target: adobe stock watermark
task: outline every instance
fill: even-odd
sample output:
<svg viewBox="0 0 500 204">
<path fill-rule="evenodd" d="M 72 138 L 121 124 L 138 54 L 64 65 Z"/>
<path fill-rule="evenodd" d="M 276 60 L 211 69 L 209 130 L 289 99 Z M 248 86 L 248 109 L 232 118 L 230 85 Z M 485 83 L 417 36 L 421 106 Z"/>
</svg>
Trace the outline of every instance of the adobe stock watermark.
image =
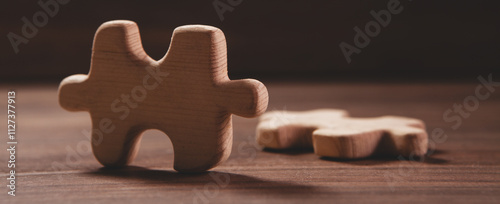
<svg viewBox="0 0 500 204">
<path fill-rule="evenodd" d="M 8 189 L 7 194 L 11 196 L 16 196 L 16 148 L 18 143 L 16 134 L 17 130 L 16 127 L 16 123 L 19 124 L 18 118 L 16 119 L 17 115 L 16 112 L 18 111 L 16 103 L 16 90 L 12 90 L 7 93 L 7 134 L 8 138 L 6 143 L 8 148 L 7 149 L 8 155 L 7 167 L 9 168 L 8 173 L 7 179 L 8 183 L 7 187 Z"/>
<path fill-rule="evenodd" d="M 129 93 L 122 93 L 119 98 L 117 98 L 110 103 L 110 110 L 114 113 L 121 114 L 117 117 L 121 120 L 124 120 L 128 117 L 131 110 L 139 107 L 140 103 L 146 100 L 148 92 L 155 90 L 169 74 L 167 71 L 160 70 L 160 65 L 156 68 L 152 67 L 146 67 L 147 74 L 143 78 L 142 84 L 134 86 Z M 65 146 L 67 152 L 64 164 L 56 161 L 52 162 L 52 169 L 57 170 L 75 168 L 79 167 L 83 157 L 90 156 L 92 153 L 92 148 L 89 142 L 89 140 L 95 145 L 99 145 L 106 134 L 110 134 L 114 131 L 116 127 L 111 119 L 107 118 L 103 118 L 98 122 L 99 126 L 94 128 L 93 130 L 84 129 L 80 132 L 87 138 L 78 142 L 75 149 L 69 146 Z"/>
<path fill-rule="evenodd" d="M 228 11 L 231 12 L 234 10 L 236 6 L 240 5 L 243 1 L 244 0 L 214 0 L 212 3 L 213 6 L 221 22 L 224 21 L 224 13 Z"/>
<path fill-rule="evenodd" d="M 351 57 L 354 54 L 360 54 L 362 49 L 366 47 L 370 44 L 372 38 L 374 38 L 378 36 L 383 28 L 386 28 L 390 24 L 393 15 L 400 14 L 404 8 L 399 0 L 389 0 L 387 4 L 387 9 L 384 9 L 377 12 L 373 10 L 370 11 L 370 15 L 374 18 L 374 20 L 367 22 L 364 27 L 364 31 L 357 26 L 354 27 L 355 35 L 353 41 L 354 46 L 343 41 L 339 45 L 340 49 L 349 65 L 352 61 Z M 413 1 L 409 0 L 407 1 Z"/>
<path fill-rule="evenodd" d="M 45 27 L 48 23 L 50 18 L 54 18 L 58 14 L 60 9 L 60 5 L 64 5 L 70 2 L 70 0 L 39 0 L 38 4 L 41 10 L 38 11 L 33 14 L 32 18 L 28 19 L 25 15 L 21 19 L 22 25 L 20 35 L 13 32 L 8 32 L 7 37 L 15 53 L 18 54 L 20 50 L 19 46 L 22 44 L 28 44 L 29 40 L 35 37 L 38 33 L 39 29 Z"/>
<path fill-rule="evenodd" d="M 500 81 L 493 81 L 493 75 L 489 74 L 487 78 L 480 76 L 477 77 L 479 83 L 475 88 L 474 93 L 464 98 L 462 102 L 453 104 L 452 107 L 444 111 L 442 115 L 443 122 L 452 123 L 451 130 L 456 130 L 460 128 L 464 120 L 470 117 L 474 111 L 478 110 L 481 101 L 487 100 L 495 91 L 497 87 L 500 87 Z M 412 161 L 417 161 L 411 154 L 407 161 L 401 154 L 398 158 L 401 162 L 400 162 L 397 175 L 386 172 L 384 176 L 392 192 L 395 191 L 395 183 L 402 182 L 407 178 L 415 173 L 414 168 L 411 168 L 412 165 L 418 165 L 418 163 L 412 163 Z M 431 155 L 435 152 L 437 144 L 441 144 L 447 141 L 448 136 L 443 128 L 437 127 L 430 132 L 429 143 L 429 151 L 427 152 L 427 156 Z M 418 161 L 423 162 L 424 158 L 423 157 L 418 159 Z"/>
</svg>

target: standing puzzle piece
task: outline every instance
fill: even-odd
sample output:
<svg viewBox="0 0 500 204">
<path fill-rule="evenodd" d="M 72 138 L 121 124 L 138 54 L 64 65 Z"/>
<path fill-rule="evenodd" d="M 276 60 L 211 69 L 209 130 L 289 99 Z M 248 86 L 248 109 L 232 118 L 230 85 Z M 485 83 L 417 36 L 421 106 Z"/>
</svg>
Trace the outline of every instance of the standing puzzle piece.
<svg viewBox="0 0 500 204">
<path fill-rule="evenodd" d="M 158 61 L 151 59 L 143 50 L 137 25 L 130 21 L 112 21 L 103 24 L 97 31 L 94 40 L 91 67 L 89 75 L 73 75 L 66 78 L 61 82 L 59 90 L 59 102 L 62 107 L 71 111 L 89 111 L 92 121 L 92 144 L 94 155 L 100 163 L 106 166 L 123 166 L 129 164 L 134 158 L 139 147 L 141 133 L 148 129 L 158 129 L 167 134 L 171 141 L 174 149 L 174 170 L 186 172 L 197 172 L 211 169 L 228 158 L 232 144 L 232 114 L 247 117 L 255 117 L 266 111 L 268 100 L 267 88 L 260 82 L 252 79 L 230 80 L 227 75 L 227 66 L 226 43 L 223 32 L 215 27 L 199 25 L 180 26 L 174 30 L 170 47 L 166 55 Z"/>
<path fill-rule="evenodd" d="M 300 112 L 288 111 L 272 111 L 264 114 L 260 117 L 260 121 L 257 128 L 257 142 L 264 147 L 276 149 L 299 148 L 313 147 L 316 154 L 320 156 L 340 158 L 361 158 L 376 155 L 383 155 L 424 156 L 427 151 L 428 140 L 428 136 L 425 130 L 425 125 L 421 120 L 409 118 L 392 116 L 386 116 L 374 118 L 349 118 L 347 112 L 342 110 L 328 109 L 320 109 L 316 110 Z"/>
</svg>

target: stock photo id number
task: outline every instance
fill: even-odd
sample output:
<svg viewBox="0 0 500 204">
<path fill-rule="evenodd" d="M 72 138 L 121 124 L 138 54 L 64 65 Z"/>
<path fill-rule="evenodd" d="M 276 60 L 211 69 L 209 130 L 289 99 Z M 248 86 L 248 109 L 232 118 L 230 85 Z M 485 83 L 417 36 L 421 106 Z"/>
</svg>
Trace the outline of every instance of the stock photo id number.
<svg viewBox="0 0 500 204">
<path fill-rule="evenodd" d="M 9 169 L 9 174 L 7 178 L 8 182 L 8 195 L 15 196 L 16 190 L 16 174 L 15 170 L 16 166 L 16 147 L 17 143 L 16 132 L 16 91 L 9 91 L 7 98 L 7 132 L 8 137 L 7 144 L 8 148 L 7 150 L 9 154 L 8 163 L 7 165 Z"/>
</svg>

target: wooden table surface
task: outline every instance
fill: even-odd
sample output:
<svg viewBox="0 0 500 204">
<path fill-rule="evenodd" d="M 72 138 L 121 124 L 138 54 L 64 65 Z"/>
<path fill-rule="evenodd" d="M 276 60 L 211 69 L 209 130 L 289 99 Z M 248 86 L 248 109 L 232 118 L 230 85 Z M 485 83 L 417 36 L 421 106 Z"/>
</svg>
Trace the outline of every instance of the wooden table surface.
<svg viewBox="0 0 500 204">
<path fill-rule="evenodd" d="M 301 203 L 305 201 L 331 203 L 350 203 L 354 202 L 377 203 L 397 202 L 426 203 L 500 203 L 500 89 L 492 93 L 488 99 L 479 101 L 478 109 L 470 112 L 457 129 L 452 129 L 453 123 L 444 121 L 443 114 L 455 104 L 462 104 L 467 97 L 475 94 L 476 83 L 304 83 L 272 82 L 267 84 L 270 96 L 269 110 L 303 110 L 319 108 L 334 108 L 347 109 L 354 117 L 367 117 L 391 114 L 419 118 L 425 121 L 429 132 L 440 127 L 446 132 L 447 138 L 430 138 L 433 147 L 428 157 L 415 161 L 392 158 L 376 158 L 357 160 L 339 160 L 320 158 L 308 150 L 278 152 L 274 151 L 263 151 L 254 142 L 257 119 L 234 117 L 234 139 L 231 157 L 224 163 L 206 174 L 179 174 L 172 170 L 173 151 L 168 137 L 159 131 L 149 130 L 144 135 L 138 156 L 130 168 L 118 170 L 102 169 L 89 150 L 89 141 L 84 132 L 90 130 L 90 116 L 84 112 L 67 112 L 60 108 L 57 102 L 57 85 L 1 85 L 0 96 L 6 97 L 0 100 L 0 123 L 6 124 L 7 90 L 14 88 L 17 92 L 17 120 L 16 197 L 7 196 L 7 188 L 4 184 L 0 196 L 1 203 L 122 203 L 126 202 L 197 203 Z M 8 175 L 7 161 L 9 152 L 0 150 L 0 175 L 4 180 Z M 7 135 L 3 134 L 0 140 L 6 148 Z M 6 125 L 0 125 L 1 132 L 7 132 Z"/>
</svg>

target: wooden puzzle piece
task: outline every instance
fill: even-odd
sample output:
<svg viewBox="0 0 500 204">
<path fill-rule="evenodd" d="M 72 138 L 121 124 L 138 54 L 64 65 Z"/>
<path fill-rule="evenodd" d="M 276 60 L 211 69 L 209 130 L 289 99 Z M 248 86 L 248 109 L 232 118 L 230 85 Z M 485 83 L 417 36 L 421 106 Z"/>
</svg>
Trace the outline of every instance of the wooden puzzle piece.
<svg viewBox="0 0 500 204">
<path fill-rule="evenodd" d="M 387 116 L 372 118 L 349 118 L 347 111 L 332 109 L 319 109 L 310 111 L 273 111 L 265 113 L 261 116 L 257 129 L 257 143 L 265 147 L 275 149 L 300 148 L 314 147 L 314 153 L 320 156 L 339 158 L 360 158 L 377 155 L 392 155 L 396 156 L 401 155 L 406 157 L 413 156 L 424 156 L 427 151 L 428 140 L 428 136 L 425 130 L 425 125 L 421 120 L 403 117 Z"/>
<path fill-rule="evenodd" d="M 94 154 L 98 161 L 105 166 L 118 167 L 128 165 L 134 158 L 139 147 L 141 133 L 148 129 L 158 129 L 167 134 L 171 141 L 174 149 L 174 170 L 186 172 L 198 172 L 210 169 L 227 159 L 230 154 L 232 143 L 232 114 L 247 117 L 255 117 L 266 111 L 268 100 L 267 88 L 260 82 L 252 79 L 230 80 L 227 74 L 226 40 L 222 31 L 214 27 L 199 25 L 180 26 L 174 30 L 169 50 L 158 62 L 149 57 L 143 49 L 137 25 L 130 21 L 111 21 L 100 26 L 95 35 L 92 55 L 91 68 L 88 75 L 72 75 L 62 81 L 59 88 L 59 102 L 62 107 L 71 111 L 89 111 L 92 121 L 92 145 Z"/>
</svg>

